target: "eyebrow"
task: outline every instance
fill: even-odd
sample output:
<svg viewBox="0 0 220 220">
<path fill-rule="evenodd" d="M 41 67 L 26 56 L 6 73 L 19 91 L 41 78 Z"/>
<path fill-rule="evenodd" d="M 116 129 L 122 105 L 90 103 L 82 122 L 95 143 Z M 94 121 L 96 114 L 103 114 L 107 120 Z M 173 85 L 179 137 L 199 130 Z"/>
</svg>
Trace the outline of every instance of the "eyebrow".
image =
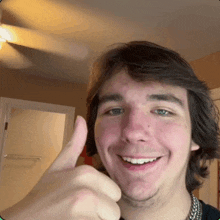
<svg viewBox="0 0 220 220">
<path fill-rule="evenodd" d="M 149 101 L 165 101 L 175 103 L 179 105 L 180 107 L 184 107 L 184 105 L 183 101 L 172 94 L 150 94 L 152 95 L 148 95 L 146 100 Z M 99 106 L 105 103 L 110 102 L 118 102 L 123 101 L 123 97 L 119 94 L 109 94 L 111 95 L 106 95 L 102 96 L 99 100 L 99 102 L 98 106 Z"/>
<path fill-rule="evenodd" d="M 184 107 L 184 105 L 183 101 L 172 94 L 151 94 L 153 95 L 149 95 L 147 99 L 148 100 L 155 100 L 162 101 L 166 101 L 178 104 L 180 107 Z"/>
<path fill-rule="evenodd" d="M 102 96 L 99 100 L 99 102 L 98 106 L 99 106 L 107 102 L 111 102 L 113 101 L 118 102 L 123 101 L 123 97 L 119 94 L 109 94 L 111 95 L 106 95 Z"/>
</svg>

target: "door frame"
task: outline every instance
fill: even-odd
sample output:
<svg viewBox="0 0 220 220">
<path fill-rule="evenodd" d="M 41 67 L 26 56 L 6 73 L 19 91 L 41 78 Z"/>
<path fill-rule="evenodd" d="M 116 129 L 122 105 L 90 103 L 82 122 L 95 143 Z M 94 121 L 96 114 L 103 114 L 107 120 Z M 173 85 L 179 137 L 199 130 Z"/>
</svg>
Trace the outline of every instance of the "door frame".
<svg viewBox="0 0 220 220">
<path fill-rule="evenodd" d="M 66 115 L 64 129 L 63 143 L 62 148 L 67 144 L 70 139 L 73 132 L 74 119 L 75 115 L 75 107 L 60 105 L 47 103 L 31 101 L 18 99 L 8 98 L 4 97 L 0 97 L 0 180 L 1 178 L 1 173 L 2 165 L 4 158 L 4 150 L 5 142 L 7 137 L 7 133 L 5 130 L 5 123 L 10 121 L 10 117 L 11 109 L 14 108 L 27 109 L 43 111 L 55 113 L 59 113 L 64 114 Z"/>
</svg>

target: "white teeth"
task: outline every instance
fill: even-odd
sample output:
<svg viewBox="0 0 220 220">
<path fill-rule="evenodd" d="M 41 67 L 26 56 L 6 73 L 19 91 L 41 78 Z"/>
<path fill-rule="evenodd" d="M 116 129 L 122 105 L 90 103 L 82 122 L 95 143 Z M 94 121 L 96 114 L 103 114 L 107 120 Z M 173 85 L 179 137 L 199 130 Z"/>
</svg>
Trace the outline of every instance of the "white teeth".
<svg viewBox="0 0 220 220">
<path fill-rule="evenodd" d="M 135 159 L 127 157 L 122 157 L 123 160 L 129 162 L 133 164 L 142 164 L 155 161 L 157 158 L 145 159 Z"/>
</svg>

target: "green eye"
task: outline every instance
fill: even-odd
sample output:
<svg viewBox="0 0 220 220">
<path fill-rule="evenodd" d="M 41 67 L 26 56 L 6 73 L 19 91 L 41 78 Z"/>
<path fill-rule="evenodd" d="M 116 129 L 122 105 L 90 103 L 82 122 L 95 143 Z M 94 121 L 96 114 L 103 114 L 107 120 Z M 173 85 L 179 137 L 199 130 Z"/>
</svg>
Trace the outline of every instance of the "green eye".
<svg viewBox="0 0 220 220">
<path fill-rule="evenodd" d="M 107 112 L 107 114 L 115 116 L 115 115 L 119 115 L 123 113 L 125 111 L 123 109 L 119 108 L 114 108 L 116 109 L 112 109 Z"/>
<path fill-rule="evenodd" d="M 159 109 L 155 110 L 156 114 L 162 115 L 163 116 L 172 115 L 172 112 L 162 109 Z"/>
</svg>

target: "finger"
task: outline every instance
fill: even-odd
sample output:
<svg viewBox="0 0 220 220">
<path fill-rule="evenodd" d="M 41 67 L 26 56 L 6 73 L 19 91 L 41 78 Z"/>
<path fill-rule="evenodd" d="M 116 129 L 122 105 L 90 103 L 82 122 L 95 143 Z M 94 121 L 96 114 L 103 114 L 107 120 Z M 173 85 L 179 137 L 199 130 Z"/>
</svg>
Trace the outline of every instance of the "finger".
<svg viewBox="0 0 220 220">
<path fill-rule="evenodd" d="M 101 173 L 92 167 L 87 165 L 82 165 L 76 168 L 74 175 L 74 180 L 75 186 L 77 185 L 81 187 L 85 187 L 88 188 L 88 187 L 92 190 L 100 194 L 103 194 L 115 201 L 118 201 L 121 197 L 121 191 L 118 185 L 111 179 L 106 175 Z"/>
<path fill-rule="evenodd" d="M 48 172 L 60 171 L 61 170 L 75 168 L 75 166 L 79 156 L 81 153 L 85 145 L 86 140 L 88 131 L 87 132 L 87 127 L 86 122 L 84 118 L 78 115 L 75 123 L 74 132 L 69 142 L 64 148 L 55 160 L 48 170 Z"/>
<path fill-rule="evenodd" d="M 121 197 L 121 190 L 119 186 L 111 179 L 107 176 L 106 175 L 99 172 L 100 176 L 99 175 L 98 185 L 96 181 L 97 190 L 101 192 L 109 197 L 113 200 L 115 201 L 119 201 Z"/>
<path fill-rule="evenodd" d="M 120 209 L 117 203 L 107 196 L 101 193 L 99 193 L 95 191 L 88 188 L 81 187 L 81 188 L 76 189 L 78 190 L 74 192 L 73 202 L 72 200 L 71 207 L 71 213 L 73 213 L 74 220 L 75 219 L 79 219 L 83 217 L 85 217 L 93 219 L 97 219 L 98 216 L 100 218 L 98 219 L 111 220 L 118 220 L 120 217 Z"/>
<path fill-rule="evenodd" d="M 109 220 L 116 220 L 120 219 L 121 212 L 119 207 L 117 203 L 109 198 L 102 194 L 103 195 L 99 195 L 99 201 L 97 210 L 97 214 L 100 219 Z"/>
</svg>

